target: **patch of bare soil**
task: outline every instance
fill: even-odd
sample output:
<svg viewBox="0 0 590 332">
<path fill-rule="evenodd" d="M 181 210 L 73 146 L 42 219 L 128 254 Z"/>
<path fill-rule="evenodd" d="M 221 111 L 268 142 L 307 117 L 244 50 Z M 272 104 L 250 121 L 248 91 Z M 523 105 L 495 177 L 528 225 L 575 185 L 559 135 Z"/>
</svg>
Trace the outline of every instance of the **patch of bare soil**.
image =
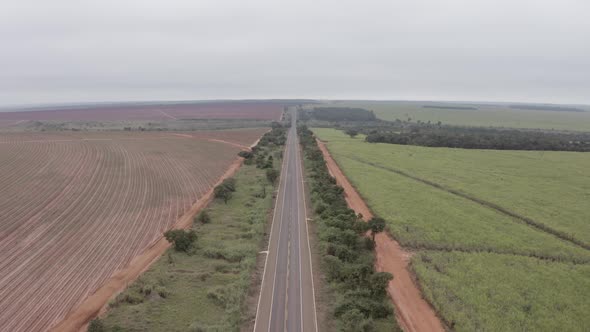
<svg viewBox="0 0 590 332">
<path fill-rule="evenodd" d="M 444 331 L 443 325 L 430 305 L 424 300 L 418 287 L 415 283 L 411 273 L 408 268 L 409 259 L 412 255 L 402 248 L 399 243 L 384 233 L 376 235 L 376 269 L 381 272 L 390 272 L 395 278 L 389 283 L 387 291 L 396 309 L 396 318 L 400 326 L 406 331 Z M 338 184 L 344 188 L 347 205 L 357 213 L 361 213 L 365 222 L 374 216 L 370 210 L 356 190 L 347 179 L 334 160 L 323 142 L 317 139 L 318 145 L 322 152 L 331 175 L 336 178 Z"/>
<path fill-rule="evenodd" d="M 163 237 L 162 237 L 140 255 L 134 258 L 128 266 L 112 275 L 95 293 L 85 299 L 80 305 L 75 308 L 58 324 L 51 329 L 51 331 L 59 332 L 70 331 L 85 331 L 89 321 L 97 316 L 105 313 L 107 309 L 107 305 L 109 300 L 124 290 L 128 285 L 134 281 L 156 261 L 157 261 L 171 244 Z M 225 179 L 234 175 L 242 164 L 243 158 L 237 158 L 214 186 L 192 205 L 191 209 L 186 212 L 182 217 L 178 219 L 174 227 L 178 229 L 185 229 L 190 227 L 193 221 L 194 216 L 210 202 L 213 198 L 213 188 L 219 184 Z"/>
</svg>

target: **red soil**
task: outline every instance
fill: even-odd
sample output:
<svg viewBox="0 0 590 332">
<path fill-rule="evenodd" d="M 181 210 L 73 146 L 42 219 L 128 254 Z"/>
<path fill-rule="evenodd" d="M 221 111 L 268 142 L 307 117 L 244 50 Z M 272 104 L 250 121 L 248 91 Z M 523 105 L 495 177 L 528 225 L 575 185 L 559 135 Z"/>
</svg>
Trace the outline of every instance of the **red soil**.
<svg viewBox="0 0 590 332">
<path fill-rule="evenodd" d="M 202 102 L 204 103 L 134 105 L 130 104 L 116 105 L 102 105 L 98 106 L 50 108 L 42 110 L 36 110 L 12 112 L 0 112 L 0 124 L 12 125 L 18 121 L 35 120 L 82 121 L 92 121 L 151 120 L 155 121 L 181 119 L 251 119 L 276 120 L 280 118 L 284 105 L 277 102 Z"/>
<path fill-rule="evenodd" d="M 58 323 L 89 296 L 100 302 L 110 292 L 117 292 L 119 283 L 133 279 L 153 258 L 154 253 L 161 249 L 162 233 L 175 225 L 182 216 L 190 215 L 232 163 L 240 149 L 231 144 L 173 136 L 168 133 L 122 133 L 26 133 L 0 134 L 0 331 L 45 331 Z M 229 133 L 211 132 L 210 137 L 215 139 L 230 138 L 232 142 L 246 146 L 260 137 L 267 129 L 233 130 Z"/>
<path fill-rule="evenodd" d="M 443 326 L 430 305 L 423 299 L 420 291 L 415 283 L 411 273 L 408 269 L 408 265 L 411 254 L 402 248 L 399 243 L 384 233 L 376 235 L 376 270 L 391 273 L 395 278 L 389 283 L 387 291 L 396 309 L 396 318 L 402 328 L 406 331 L 444 331 Z M 338 184 L 343 187 L 348 205 L 357 213 L 361 213 L 365 222 L 374 216 L 370 210 L 356 190 L 350 183 L 331 156 L 324 143 L 317 140 L 319 146 L 325 158 L 330 174 L 336 178 Z"/>
</svg>

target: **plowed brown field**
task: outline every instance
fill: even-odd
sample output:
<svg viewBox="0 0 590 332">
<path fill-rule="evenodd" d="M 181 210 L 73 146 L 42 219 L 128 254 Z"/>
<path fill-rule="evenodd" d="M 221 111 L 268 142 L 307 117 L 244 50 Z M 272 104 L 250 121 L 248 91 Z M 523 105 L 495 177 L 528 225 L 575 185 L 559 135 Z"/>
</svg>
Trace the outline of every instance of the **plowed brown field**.
<svg viewBox="0 0 590 332">
<path fill-rule="evenodd" d="M 0 112 L 0 126 L 14 125 L 20 121 L 39 120 L 76 121 L 109 121 L 132 120 L 167 120 L 190 119 L 246 119 L 279 120 L 284 104 L 279 102 L 265 101 L 255 102 L 225 101 L 223 102 L 209 102 L 166 104 L 130 104 L 100 105 L 65 107 L 47 108 L 40 110 L 33 110 L 9 112 Z"/>
<path fill-rule="evenodd" d="M 161 238 L 163 232 L 171 227 L 225 172 L 235 159 L 240 146 L 248 146 L 258 139 L 267 129 L 200 132 L 192 137 L 169 133 L 9 134 L 0 135 L 0 331 L 44 331 L 55 325 L 87 297 L 92 294 L 115 272 L 124 268 L 136 257 Z"/>
</svg>

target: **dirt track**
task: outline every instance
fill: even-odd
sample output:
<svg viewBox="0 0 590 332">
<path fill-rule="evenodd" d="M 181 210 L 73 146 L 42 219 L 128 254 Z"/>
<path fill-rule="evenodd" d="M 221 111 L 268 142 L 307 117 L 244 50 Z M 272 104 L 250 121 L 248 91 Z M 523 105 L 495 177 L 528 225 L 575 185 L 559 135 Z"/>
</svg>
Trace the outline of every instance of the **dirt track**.
<svg viewBox="0 0 590 332">
<path fill-rule="evenodd" d="M 51 331 L 79 331 L 84 330 L 89 321 L 98 315 L 106 312 L 108 301 L 114 296 L 123 291 L 126 287 L 140 276 L 145 271 L 170 247 L 170 243 L 166 239 L 162 237 L 143 253 L 133 259 L 127 267 L 117 272 L 107 280 L 105 284 L 101 287 L 93 294 L 87 298 L 73 311 L 68 314 L 65 319 L 51 329 Z M 195 202 L 191 208 L 178 220 L 174 227 L 186 229 L 192 224 L 193 217 L 213 199 L 213 186 L 208 192 Z M 240 167 L 244 159 L 238 158 L 229 168 L 218 181 L 216 185 L 225 179 L 233 176 Z"/>
<path fill-rule="evenodd" d="M 403 250 L 397 242 L 384 233 L 376 235 L 376 267 L 378 271 L 388 272 L 394 275 L 394 279 L 389 284 L 387 290 L 396 309 L 396 317 L 401 327 L 406 331 L 444 331 L 443 326 L 430 305 L 423 299 L 420 291 L 414 281 L 408 267 L 410 253 Z M 319 146 L 323 154 L 330 172 L 336 179 L 339 185 L 343 187 L 348 205 L 357 213 L 361 213 L 365 222 L 373 216 L 370 210 L 356 190 L 350 183 L 331 156 L 324 143 L 317 140 Z"/>
</svg>

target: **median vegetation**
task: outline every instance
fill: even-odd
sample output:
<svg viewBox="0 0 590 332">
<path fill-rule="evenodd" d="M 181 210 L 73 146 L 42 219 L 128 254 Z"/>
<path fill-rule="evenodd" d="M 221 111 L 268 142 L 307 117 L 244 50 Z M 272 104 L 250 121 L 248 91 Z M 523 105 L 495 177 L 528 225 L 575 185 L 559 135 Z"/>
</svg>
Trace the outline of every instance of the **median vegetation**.
<svg viewBox="0 0 590 332">
<path fill-rule="evenodd" d="M 317 145 L 310 130 L 301 126 L 298 131 L 305 156 L 307 178 L 310 188 L 314 219 L 317 229 L 320 247 L 322 252 L 322 269 L 327 279 L 331 294 L 335 297 L 335 301 L 329 304 L 331 316 L 336 320 L 336 328 L 341 331 L 372 331 L 376 329 L 399 330 L 392 315 L 393 311 L 387 297 L 386 288 L 389 281 L 393 278 L 392 274 L 374 271 L 374 243 L 372 238 L 365 236 L 370 229 L 373 233 L 382 232 L 384 223 L 376 218 L 370 225 L 364 222 L 348 207 L 344 197 L 343 190 L 329 173 L 322 154 Z"/>
</svg>

